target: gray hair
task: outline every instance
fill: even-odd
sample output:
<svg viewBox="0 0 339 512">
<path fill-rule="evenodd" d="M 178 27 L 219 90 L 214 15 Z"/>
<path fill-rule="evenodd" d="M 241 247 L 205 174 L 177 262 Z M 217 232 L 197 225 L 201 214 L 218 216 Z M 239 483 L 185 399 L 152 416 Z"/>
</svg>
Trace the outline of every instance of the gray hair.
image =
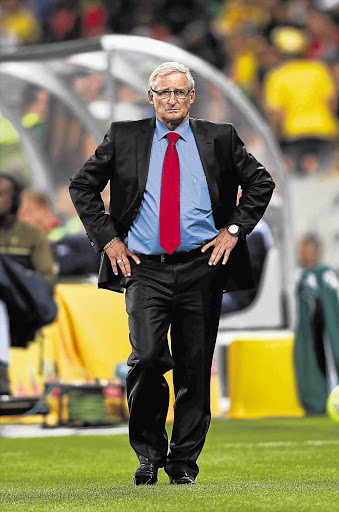
<svg viewBox="0 0 339 512">
<path fill-rule="evenodd" d="M 188 80 L 190 85 L 190 88 L 193 89 L 195 84 L 194 79 L 188 67 L 178 62 L 171 61 L 169 62 L 165 62 L 156 67 L 152 73 L 149 78 L 149 90 L 151 90 L 153 86 L 155 80 L 158 75 L 162 76 L 170 74 L 175 72 L 179 72 L 184 73 Z"/>
</svg>

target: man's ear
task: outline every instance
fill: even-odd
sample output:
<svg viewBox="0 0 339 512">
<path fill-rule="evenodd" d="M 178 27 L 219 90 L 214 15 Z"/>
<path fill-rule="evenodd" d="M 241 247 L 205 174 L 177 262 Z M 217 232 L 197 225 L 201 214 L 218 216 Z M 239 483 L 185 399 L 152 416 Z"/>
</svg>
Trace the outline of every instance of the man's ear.
<svg viewBox="0 0 339 512">
<path fill-rule="evenodd" d="M 190 104 L 193 104 L 195 100 L 195 89 L 193 89 L 190 93 Z"/>
<path fill-rule="evenodd" d="M 152 90 L 151 92 L 149 89 L 148 94 L 148 99 L 150 104 L 154 105 L 154 102 Z"/>
</svg>

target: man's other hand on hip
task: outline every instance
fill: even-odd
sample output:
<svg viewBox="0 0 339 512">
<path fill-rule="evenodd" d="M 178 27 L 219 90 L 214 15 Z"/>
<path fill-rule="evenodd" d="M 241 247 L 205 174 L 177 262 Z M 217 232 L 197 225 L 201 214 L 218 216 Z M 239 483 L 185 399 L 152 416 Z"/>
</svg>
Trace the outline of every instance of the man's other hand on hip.
<svg viewBox="0 0 339 512">
<path fill-rule="evenodd" d="M 208 262 L 209 265 L 216 265 L 223 256 L 222 264 L 225 265 L 227 262 L 230 254 L 232 250 L 238 242 L 238 237 L 232 236 L 226 228 L 221 228 L 217 237 L 202 247 L 202 252 L 205 252 L 208 248 L 213 246 L 214 248 L 210 258 Z"/>
<path fill-rule="evenodd" d="M 136 263 L 136 264 L 140 264 L 140 260 L 137 255 L 129 250 L 125 243 L 118 238 L 116 238 L 110 247 L 107 248 L 105 252 L 110 259 L 112 266 L 114 274 L 118 276 L 118 267 L 120 267 L 122 274 L 126 277 L 131 275 L 131 267 L 129 259 L 130 256 Z"/>
</svg>

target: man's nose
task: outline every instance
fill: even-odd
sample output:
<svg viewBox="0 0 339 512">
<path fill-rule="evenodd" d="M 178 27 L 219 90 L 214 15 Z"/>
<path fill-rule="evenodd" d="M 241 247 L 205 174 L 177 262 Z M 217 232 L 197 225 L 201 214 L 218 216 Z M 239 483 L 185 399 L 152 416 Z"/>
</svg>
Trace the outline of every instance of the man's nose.
<svg viewBox="0 0 339 512">
<path fill-rule="evenodd" d="M 168 99 L 168 102 L 171 104 L 175 104 L 177 101 L 177 99 L 174 93 L 174 91 L 171 91 L 171 93 Z"/>
</svg>

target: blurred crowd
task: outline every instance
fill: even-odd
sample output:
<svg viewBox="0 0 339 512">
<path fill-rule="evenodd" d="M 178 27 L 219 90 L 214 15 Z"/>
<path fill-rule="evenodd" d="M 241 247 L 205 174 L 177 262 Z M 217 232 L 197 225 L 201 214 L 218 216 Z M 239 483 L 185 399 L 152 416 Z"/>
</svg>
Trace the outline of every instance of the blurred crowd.
<svg viewBox="0 0 339 512">
<path fill-rule="evenodd" d="M 180 46 L 210 62 L 225 73 L 252 100 L 267 119 L 284 153 L 287 167 L 290 171 L 302 174 L 310 174 L 338 166 L 337 149 L 339 109 L 338 105 L 339 71 L 339 1 L 331 0 L 217 0 L 208 2 L 201 0 L 146 0 L 141 3 L 134 0 L 0 0 L 0 43 L 3 50 L 11 51 L 18 46 L 49 42 L 58 42 L 97 36 L 110 33 L 120 33 L 146 36 L 166 41 Z"/>
</svg>

